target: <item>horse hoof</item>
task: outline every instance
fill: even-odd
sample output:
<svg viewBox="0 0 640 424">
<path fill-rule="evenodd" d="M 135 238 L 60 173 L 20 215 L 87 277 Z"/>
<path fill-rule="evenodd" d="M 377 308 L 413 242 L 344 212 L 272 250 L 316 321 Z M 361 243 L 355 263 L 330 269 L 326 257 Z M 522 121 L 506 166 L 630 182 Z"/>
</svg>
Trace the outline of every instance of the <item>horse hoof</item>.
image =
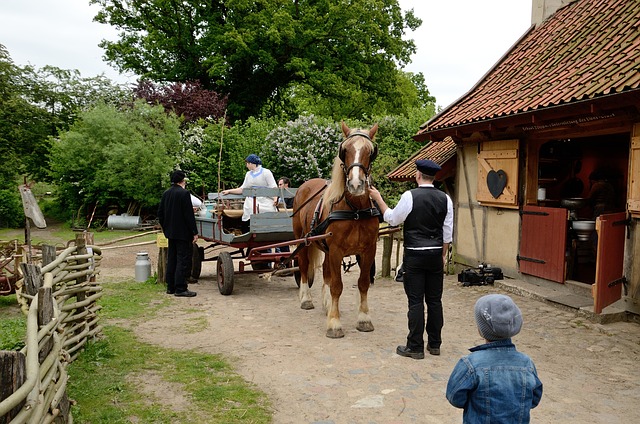
<svg viewBox="0 0 640 424">
<path fill-rule="evenodd" d="M 372 323 L 370 322 L 358 322 L 357 327 L 356 327 L 358 331 L 365 332 L 370 332 L 374 331 L 374 327 Z"/>
<path fill-rule="evenodd" d="M 344 337 L 344 333 L 342 329 L 340 328 L 338 329 L 328 329 L 326 333 L 326 336 L 329 338 L 340 338 Z"/>
<path fill-rule="evenodd" d="M 314 305 L 313 305 L 312 301 L 305 301 L 301 303 L 301 309 L 307 310 L 314 309 Z"/>
</svg>

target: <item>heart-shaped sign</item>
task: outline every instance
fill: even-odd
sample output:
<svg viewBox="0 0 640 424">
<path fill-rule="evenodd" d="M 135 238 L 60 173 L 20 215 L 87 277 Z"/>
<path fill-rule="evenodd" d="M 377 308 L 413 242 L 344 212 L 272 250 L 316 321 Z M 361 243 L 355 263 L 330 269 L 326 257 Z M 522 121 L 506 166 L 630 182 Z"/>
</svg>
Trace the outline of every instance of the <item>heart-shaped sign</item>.
<svg viewBox="0 0 640 424">
<path fill-rule="evenodd" d="M 491 194 L 494 198 L 498 198 L 502 193 L 507 183 L 507 177 L 506 173 L 502 170 L 496 171 L 492 170 L 487 173 L 487 186 Z"/>
</svg>

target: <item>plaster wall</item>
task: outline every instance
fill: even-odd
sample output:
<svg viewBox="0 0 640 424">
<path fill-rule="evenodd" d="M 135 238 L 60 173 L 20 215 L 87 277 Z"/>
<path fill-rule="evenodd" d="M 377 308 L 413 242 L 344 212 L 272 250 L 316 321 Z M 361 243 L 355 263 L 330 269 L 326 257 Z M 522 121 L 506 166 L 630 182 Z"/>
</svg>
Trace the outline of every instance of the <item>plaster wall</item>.
<svg viewBox="0 0 640 424">
<path fill-rule="evenodd" d="M 504 269 L 517 269 L 517 262 L 516 257 L 519 251 L 520 217 L 519 212 L 516 210 L 497 208 L 487 208 L 485 212 L 486 218 L 485 261 L 492 265 L 498 266 Z"/>
</svg>

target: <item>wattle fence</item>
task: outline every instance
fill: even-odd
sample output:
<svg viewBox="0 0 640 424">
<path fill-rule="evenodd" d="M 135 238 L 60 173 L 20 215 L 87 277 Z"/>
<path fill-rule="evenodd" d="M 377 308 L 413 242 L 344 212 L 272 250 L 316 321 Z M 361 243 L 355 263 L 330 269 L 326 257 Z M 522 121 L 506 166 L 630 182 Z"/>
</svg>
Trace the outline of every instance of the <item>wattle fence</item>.
<svg viewBox="0 0 640 424">
<path fill-rule="evenodd" d="M 52 246 L 43 246 L 41 265 L 21 263 L 23 278 L 16 283 L 16 295 L 27 318 L 26 345 L 19 351 L 0 351 L 0 423 L 73 423 L 67 391 L 67 366 L 76 359 L 85 344 L 100 334 L 102 328 L 97 315 L 99 308 L 97 301 L 102 295 L 102 286 L 95 281 L 101 258 L 101 248 L 92 245 L 91 233 L 77 234 L 74 244 L 59 252 Z"/>
</svg>

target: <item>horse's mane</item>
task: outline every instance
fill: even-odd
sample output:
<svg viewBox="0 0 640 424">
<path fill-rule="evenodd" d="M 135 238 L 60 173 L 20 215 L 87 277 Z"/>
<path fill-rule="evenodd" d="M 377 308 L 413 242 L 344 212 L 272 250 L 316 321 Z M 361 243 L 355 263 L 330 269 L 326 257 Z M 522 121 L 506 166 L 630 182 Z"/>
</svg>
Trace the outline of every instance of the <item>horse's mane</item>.
<svg viewBox="0 0 640 424">
<path fill-rule="evenodd" d="M 329 185 L 324 194 L 323 203 L 329 205 L 335 202 L 343 196 L 345 189 L 346 179 L 345 175 L 341 166 L 342 162 L 339 157 L 335 157 L 333 166 L 330 185 Z"/>
</svg>

